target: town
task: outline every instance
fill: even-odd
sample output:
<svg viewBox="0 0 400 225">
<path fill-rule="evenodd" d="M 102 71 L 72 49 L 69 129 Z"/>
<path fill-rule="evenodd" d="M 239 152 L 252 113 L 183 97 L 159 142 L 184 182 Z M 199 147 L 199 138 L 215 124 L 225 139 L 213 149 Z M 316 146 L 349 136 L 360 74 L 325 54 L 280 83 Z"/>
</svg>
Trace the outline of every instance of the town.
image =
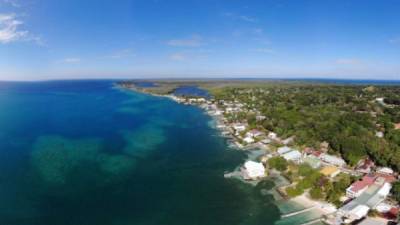
<svg viewBox="0 0 400 225">
<path fill-rule="evenodd" d="M 250 151 L 257 150 L 263 150 L 263 154 L 255 160 L 248 160 L 241 166 L 240 171 L 241 178 L 248 181 L 252 181 L 266 178 L 271 174 L 278 174 L 287 180 L 287 185 L 276 187 L 278 193 L 286 199 L 302 196 L 316 203 L 312 207 L 319 207 L 325 214 L 317 220 L 331 225 L 348 224 L 381 224 L 396 223 L 399 211 L 398 198 L 400 187 L 398 180 L 398 172 L 393 170 L 393 167 L 383 165 L 368 156 L 358 158 L 352 162 L 343 158 L 340 153 L 332 151 L 330 143 L 324 140 L 315 145 L 307 146 L 306 141 L 299 145 L 296 134 L 284 138 L 272 130 L 266 129 L 269 116 L 260 110 L 259 106 L 265 104 L 262 99 L 256 98 L 262 93 L 270 93 L 262 88 L 243 88 L 230 90 L 230 97 L 226 99 L 226 94 L 214 94 L 214 98 L 207 99 L 203 97 L 187 96 L 178 96 L 171 94 L 163 95 L 183 104 L 197 105 L 205 110 L 215 121 L 215 126 L 228 141 L 231 146 L 238 149 Z M 369 104 L 375 104 L 379 107 L 385 107 L 393 109 L 395 106 L 387 104 L 381 96 L 373 101 L 369 101 Z M 378 125 L 374 136 L 380 140 L 384 137 L 383 129 Z M 242 95 L 250 96 L 250 101 L 240 101 Z M 392 125 L 394 130 L 400 130 L 400 122 Z M 374 88 L 368 87 L 366 92 Z M 375 117 L 376 112 L 370 112 Z M 357 112 L 362 115 L 366 112 Z"/>
</svg>

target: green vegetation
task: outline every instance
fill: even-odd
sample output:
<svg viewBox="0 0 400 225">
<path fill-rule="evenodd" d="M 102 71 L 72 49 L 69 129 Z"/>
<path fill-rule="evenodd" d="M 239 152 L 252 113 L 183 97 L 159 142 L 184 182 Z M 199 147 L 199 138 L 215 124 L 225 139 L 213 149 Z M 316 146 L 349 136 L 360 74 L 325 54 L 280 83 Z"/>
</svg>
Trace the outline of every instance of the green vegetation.
<svg viewBox="0 0 400 225">
<path fill-rule="evenodd" d="M 400 181 L 398 181 L 394 183 L 391 190 L 393 197 L 398 201 L 400 201 Z"/>
<path fill-rule="evenodd" d="M 279 171 L 286 171 L 288 166 L 288 164 L 286 160 L 282 157 L 273 157 L 268 160 L 268 164 L 270 167 Z"/>
<path fill-rule="evenodd" d="M 318 200 L 324 200 L 337 205 L 341 205 L 340 199 L 345 193 L 346 189 L 355 179 L 344 173 L 338 175 L 333 181 L 324 176 L 317 170 L 312 168 L 307 164 L 299 164 L 301 165 L 290 164 L 288 172 L 285 174 L 290 180 L 294 185 L 287 188 L 286 192 L 289 197 L 294 197 L 302 194 L 308 190 L 311 198 Z"/>
<path fill-rule="evenodd" d="M 342 85 L 298 84 L 272 84 L 262 83 L 257 86 L 253 84 L 246 86 L 236 86 L 226 87 L 214 92 L 216 100 L 237 101 L 245 104 L 243 112 L 233 116 L 228 116 L 229 122 L 242 121 L 248 121 L 251 126 L 257 126 L 276 133 L 283 138 L 295 136 L 295 145 L 319 148 L 322 142 L 327 142 L 331 153 L 340 155 L 353 167 L 359 160 L 368 156 L 382 166 L 389 166 L 400 171 L 400 130 L 394 130 L 394 124 L 400 122 L 400 108 L 395 100 L 400 98 L 400 88 L 393 86 L 381 86 L 373 87 Z M 255 123 L 254 112 L 258 112 L 267 118 L 263 121 Z M 390 105 L 385 105 L 375 100 L 384 97 Z M 384 138 L 375 136 L 378 131 L 384 132 Z"/>
</svg>

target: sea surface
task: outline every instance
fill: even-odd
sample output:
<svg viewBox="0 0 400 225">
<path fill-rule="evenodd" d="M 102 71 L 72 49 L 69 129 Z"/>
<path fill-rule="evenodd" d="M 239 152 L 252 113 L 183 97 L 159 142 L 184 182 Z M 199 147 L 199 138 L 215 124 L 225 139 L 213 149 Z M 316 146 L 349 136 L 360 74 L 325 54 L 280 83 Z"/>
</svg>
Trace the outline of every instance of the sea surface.
<svg viewBox="0 0 400 225">
<path fill-rule="evenodd" d="M 233 170 L 246 159 L 244 152 L 229 149 L 224 139 L 209 125 L 211 118 L 197 107 L 177 104 L 169 99 L 120 90 L 114 87 L 112 81 L 51 81 L 47 82 L 0 82 L 0 225 L 229 225 L 262 225 L 274 224 L 280 219 L 280 212 L 272 196 L 264 192 L 273 186 L 269 181 L 261 182 L 255 187 L 233 179 L 224 179 L 224 172 Z"/>
</svg>

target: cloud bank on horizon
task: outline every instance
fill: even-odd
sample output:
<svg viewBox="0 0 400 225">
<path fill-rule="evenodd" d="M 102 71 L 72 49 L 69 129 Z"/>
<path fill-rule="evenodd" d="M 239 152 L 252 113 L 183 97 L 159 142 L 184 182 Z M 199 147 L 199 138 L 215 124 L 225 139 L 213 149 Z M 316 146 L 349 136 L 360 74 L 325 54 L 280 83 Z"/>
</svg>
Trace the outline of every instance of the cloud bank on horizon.
<svg viewBox="0 0 400 225">
<path fill-rule="evenodd" d="M 400 2 L 396 0 L 368 0 L 330 1 L 310 0 L 306 1 L 276 0 L 253 0 L 249 1 L 233 0 L 124 0 L 116 1 L 78 0 L 0 0 L 0 80 L 76 79 L 81 78 L 120 78 L 209 77 L 323 78 L 373 79 L 400 79 Z"/>
</svg>

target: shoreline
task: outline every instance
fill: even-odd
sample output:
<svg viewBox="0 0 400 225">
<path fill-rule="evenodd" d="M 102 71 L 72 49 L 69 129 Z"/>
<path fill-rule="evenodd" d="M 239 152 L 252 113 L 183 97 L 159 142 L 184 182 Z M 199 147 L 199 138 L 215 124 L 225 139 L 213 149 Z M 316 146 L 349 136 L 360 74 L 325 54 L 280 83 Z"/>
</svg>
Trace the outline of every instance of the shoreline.
<svg viewBox="0 0 400 225">
<path fill-rule="evenodd" d="M 130 87 L 124 87 L 120 85 L 116 85 L 116 86 L 125 90 L 132 91 L 158 97 L 166 98 L 181 104 L 196 106 L 202 109 L 204 113 L 211 117 L 213 126 L 210 128 L 217 130 L 220 136 L 224 138 L 229 148 L 236 150 L 245 151 L 247 156 L 246 160 L 254 160 L 268 153 L 269 149 L 265 146 L 262 147 L 257 144 L 252 144 L 245 146 L 239 143 L 237 138 L 229 131 L 227 131 L 226 118 L 221 114 L 216 114 L 220 110 L 216 108 L 210 111 L 209 106 L 209 102 L 201 97 L 201 101 L 194 100 L 194 98 L 188 98 L 176 96 L 172 94 L 158 94 L 143 90 L 132 86 Z M 308 208 L 312 208 L 313 209 L 299 214 L 314 217 L 314 216 L 322 220 L 323 216 L 330 214 L 336 211 L 336 208 L 334 208 L 328 203 L 313 200 L 305 194 L 292 198 L 288 199 L 281 195 L 277 189 L 282 186 L 276 179 L 280 180 L 285 179 L 279 172 L 273 171 L 263 178 L 255 180 L 246 180 L 242 177 L 240 169 L 243 166 L 239 165 L 235 170 L 224 174 L 224 178 L 232 178 L 240 180 L 242 182 L 255 186 L 260 182 L 267 179 L 271 179 L 274 183 L 274 187 L 267 191 L 274 199 L 281 213 L 281 216 L 284 216 L 286 212 L 279 207 L 279 202 L 283 201 L 290 207 L 294 207 L 299 206 L 304 208 L 296 211 L 301 211 Z M 291 217 L 282 217 L 281 220 Z M 261 150 L 263 153 L 260 154 Z M 277 195 L 281 198 L 280 200 Z"/>
</svg>

